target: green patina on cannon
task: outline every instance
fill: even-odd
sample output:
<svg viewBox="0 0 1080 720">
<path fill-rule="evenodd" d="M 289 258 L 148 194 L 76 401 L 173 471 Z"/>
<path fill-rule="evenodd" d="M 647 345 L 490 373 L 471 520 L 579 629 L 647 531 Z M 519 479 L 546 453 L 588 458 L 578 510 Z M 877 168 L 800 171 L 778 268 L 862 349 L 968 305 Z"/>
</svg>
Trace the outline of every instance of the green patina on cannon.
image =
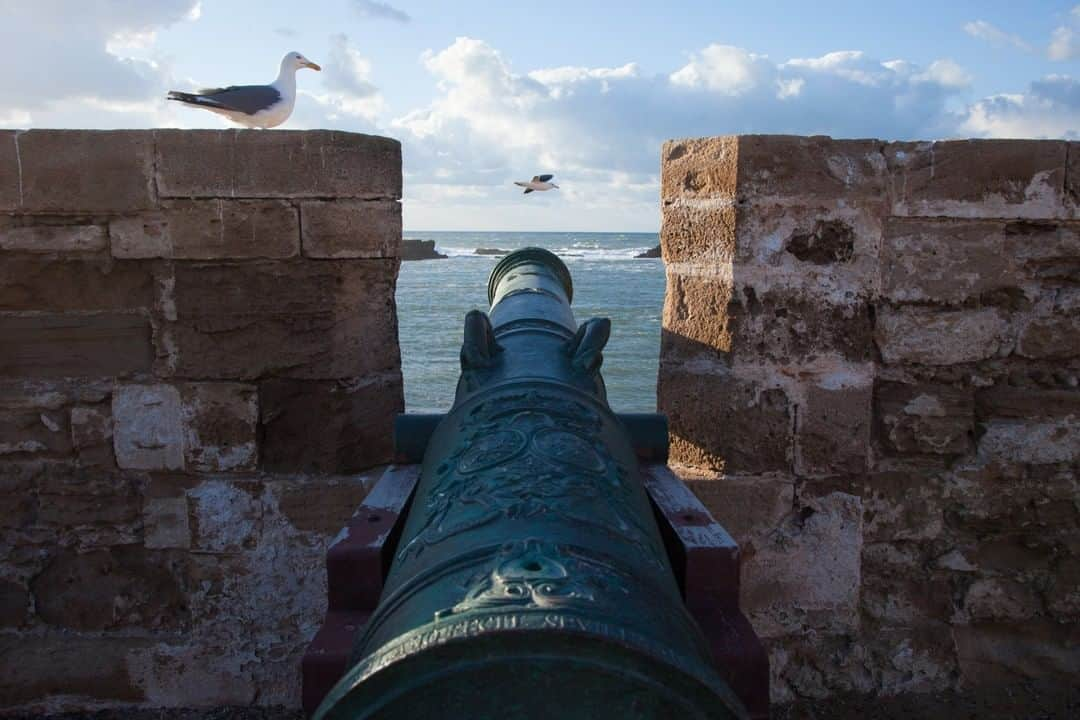
<svg viewBox="0 0 1080 720">
<path fill-rule="evenodd" d="M 600 366 L 611 323 L 606 319 L 592 319 L 577 327 L 571 310 L 572 282 L 566 266 L 548 250 L 529 247 L 506 256 L 493 270 L 489 283 L 490 316 L 476 310 L 466 315 L 460 378 L 453 407 L 430 434 L 417 487 L 376 609 L 357 640 L 349 670 L 314 715 L 323 720 L 370 718 L 743 718 L 746 711 L 713 667 L 708 645 L 683 604 L 640 474 L 629 432 L 607 404 Z"/>
</svg>

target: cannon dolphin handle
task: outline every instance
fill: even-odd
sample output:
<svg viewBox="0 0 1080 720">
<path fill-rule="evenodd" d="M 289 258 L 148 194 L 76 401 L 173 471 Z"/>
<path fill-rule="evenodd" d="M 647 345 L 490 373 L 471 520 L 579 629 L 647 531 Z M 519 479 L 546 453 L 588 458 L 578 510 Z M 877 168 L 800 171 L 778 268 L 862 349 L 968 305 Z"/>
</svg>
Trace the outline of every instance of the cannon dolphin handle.
<svg viewBox="0 0 1080 720">
<path fill-rule="evenodd" d="M 570 307 L 573 290 L 569 271 L 558 257 L 537 247 L 508 254 L 493 270 L 488 287 L 490 311 L 466 316 L 460 378 L 450 412 L 414 423 L 413 430 L 426 423 L 423 462 L 377 606 L 357 638 L 348 670 L 314 715 L 321 720 L 358 720 L 362 718 L 651 718 L 745 718 L 747 712 L 713 665 L 713 653 L 685 605 L 650 503 L 627 426 L 609 408 L 600 369 L 611 322 L 600 318 L 577 325 Z"/>
</svg>

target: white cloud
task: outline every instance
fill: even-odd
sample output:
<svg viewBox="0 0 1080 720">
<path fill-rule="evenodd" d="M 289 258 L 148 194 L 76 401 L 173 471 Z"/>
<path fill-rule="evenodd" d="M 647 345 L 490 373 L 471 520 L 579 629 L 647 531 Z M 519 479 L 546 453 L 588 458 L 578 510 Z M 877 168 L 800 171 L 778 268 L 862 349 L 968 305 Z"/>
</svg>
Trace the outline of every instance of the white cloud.
<svg viewBox="0 0 1080 720">
<path fill-rule="evenodd" d="M 980 19 L 966 23 L 963 27 L 964 32 L 973 37 L 987 41 L 998 47 L 1010 46 L 1026 52 L 1031 52 L 1033 47 L 1016 35 L 1007 33 L 988 22 Z"/>
<path fill-rule="evenodd" d="M 693 55 L 691 61 L 687 65 L 671 74 L 669 78 L 672 84 L 697 89 L 703 89 L 727 95 L 739 95 L 757 86 L 771 82 L 776 72 L 776 67 L 766 56 L 750 53 L 740 48 L 732 46 L 713 44 Z"/>
<path fill-rule="evenodd" d="M 959 128 L 962 134 L 984 137 L 1005 138 L 1080 138 L 1080 82 L 1067 76 L 1049 76 L 1040 81 L 1031 83 L 1027 92 L 1018 94 L 1002 94 L 985 98 L 971 106 Z"/>
<path fill-rule="evenodd" d="M 1054 29 L 1047 51 L 1049 58 L 1053 60 L 1064 61 L 1080 57 L 1080 4 L 1073 7 L 1067 18 L 1067 23 Z"/>
<path fill-rule="evenodd" d="M 18 70 L 0 73 L 0 97 L 7 99 L 0 108 L 0 115 L 25 119 L 40 125 L 42 119 L 63 114 L 73 108 L 90 105 L 118 115 L 130 111 L 131 106 L 163 92 L 168 78 L 168 70 L 156 61 L 129 57 L 129 51 L 151 47 L 159 30 L 172 24 L 197 17 L 200 4 L 194 0 L 158 0 L 134 3 L 121 0 L 102 0 L 92 3 L 72 3 L 59 0 L 42 0 L 38 2 L 7 2 L 2 9 L 4 19 L 0 26 L 0 43 L 7 54 L 19 58 Z"/>
<path fill-rule="evenodd" d="M 408 14 L 392 6 L 387 3 L 376 0 L 353 0 L 353 6 L 358 13 L 363 16 L 373 18 L 390 20 L 398 22 L 406 23 L 410 22 L 411 18 Z"/>
</svg>

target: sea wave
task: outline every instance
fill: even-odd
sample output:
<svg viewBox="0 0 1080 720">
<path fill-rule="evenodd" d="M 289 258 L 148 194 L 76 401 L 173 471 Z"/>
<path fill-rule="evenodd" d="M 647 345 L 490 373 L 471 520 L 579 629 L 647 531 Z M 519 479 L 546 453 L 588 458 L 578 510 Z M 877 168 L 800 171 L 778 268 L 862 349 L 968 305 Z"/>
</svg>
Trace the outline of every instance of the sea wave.
<svg viewBox="0 0 1080 720">
<path fill-rule="evenodd" d="M 635 260 L 639 254 L 646 252 L 651 247 L 611 248 L 598 247 L 585 243 L 577 243 L 568 247 L 547 248 L 561 258 L 571 261 L 610 261 Z M 436 248 L 438 252 L 453 258 L 471 258 L 479 260 L 486 260 L 492 263 L 496 262 L 503 255 L 477 254 L 475 246 L 460 246 L 441 244 L 436 243 Z M 517 248 L 505 248 L 508 252 Z"/>
</svg>

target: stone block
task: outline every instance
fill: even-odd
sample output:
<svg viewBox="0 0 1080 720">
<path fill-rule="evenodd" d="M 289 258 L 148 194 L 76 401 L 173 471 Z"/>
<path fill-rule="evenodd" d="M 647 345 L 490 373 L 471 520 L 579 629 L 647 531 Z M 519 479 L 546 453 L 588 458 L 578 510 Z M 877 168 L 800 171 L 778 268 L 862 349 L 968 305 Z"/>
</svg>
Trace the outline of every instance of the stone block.
<svg viewBox="0 0 1080 720">
<path fill-rule="evenodd" d="M 894 470 L 879 470 L 863 475 L 858 487 L 864 509 L 864 535 L 867 542 L 895 543 L 901 541 L 927 541 L 939 537 L 944 527 L 944 493 L 940 473 L 916 466 Z M 914 564 L 922 568 L 922 560 L 916 560 Z"/>
<path fill-rule="evenodd" d="M 20 316 L 0 316 L 0 337 L 5 339 L 0 345 L 0 375 L 35 377 L 86 377 L 125 376 L 132 373 L 150 371 L 153 359 L 150 324 L 147 318 L 137 315 L 96 313 L 81 315 L 48 314 Z"/>
<path fill-rule="evenodd" d="M 795 479 L 789 476 L 774 474 L 763 476 L 751 476 L 710 474 L 697 468 L 677 467 L 677 473 L 717 520 L 739 544 L 741 556 L 745 559 L 755 555 L 758 548 L 791 511 L 794 503 Z"/>
<path fill-rule="evenodd" d="M 661 153 L 661 200 L 665 203 L 676 198 L 734 198 L 737 189 L 738 157 L 740 139 L 737 135 L 668 141 L 664 144 Z"/>
<path fill-rule="evenodd" d="M 1058 218 L 1064 215 L 1062 190 L 1066 164 L 1066 142 L 1045 140 L 961 140 L 929 143 L 893 143 L 885 147 L 891 178 L 892 215 L 965 218 Z"/>
<path fill-rule="evenodd" d="M 984 424 L 984 432 L 978 441 L 978 453 L 980 457 L 1030 464 L 1074 463 L 1080 460 L 1080 416 L 1070 416 L 1062 419 L 1041 421 L 995 420 Z"/>
<path fill-rule="evenodd" d="M 373 479 L 363 475 L 332 478 L 323 477 L 314 481 L 307 479 L 284 482 L 277 491 L 278 507 L 294 528 L 303 532 L 310 532 L 329 537 L 336 535 L 343 528 L 366 496 Z"/>
<path fill-rule="evenodd" d="M 183 423 L 185 466 L 188 470 L 213 472 L 254 470 L 256 464 L 257 452 L 256 430 L 258 417 L 256 386 L 233 383 L 191 383 L 181 386 L 181 415 Z"/>
<path fill-rule="evenodd" d="M 18 131 L 8 130 L 0 130 L 0 211 L 12 211 L 19 208 L 21 195 L 21 183 L 17 139 Z"/>
<path fill-rule="evenodd" d="M 267 470 L 285 472 L 355 472 L 391 460 L 393 418 L 404 408 L 400 373 L 394 372 L 354 381 L 313 382 L 281 379 L 264 381 L 259 384 L 259 401 L 262 444 L 261 465 Z"/>
<path fill-rule="evenodd" d="M 903 552 L 890 542 L 872 542 L 865 533 L 861 565 L 861 609 L 878 627 L 901 628 L 910 631 L 930 625 L 944 630 L 946 619 L 951 618 L 955 612 L 952 585 L 945 573 L 925 568 L 918 553 Z M 864 518 L 872 514 L 866 507 L 864 497 Z"/>
<path fill-rule="evenodd" d="M 159 130 L 154 132 L 157 154 L 157 186 L 162 197 L 196 198 L 200 197 L 257 198 L 303 197 L 310 198 L 401 198 L 401 150 L 399 141 L 389 138 L 337 131 L 277 131 L 270 133 L 242 130 L 228 131 Z"/>
<path fill-rule="evenodd" d="M 27 401 L 26 395 L 20 394 L 0 397 L 0 458 L 67 457 L 71 454 L 72 446 L 69 428 L 69 416 L 64 408 L 53 409 L 37 406 Z"/>
<path fill-rule="evenodd" d="M 78 406 L 72 408 L 70 416 L 71 442 L 81 466 L 100 465 L 115 467 L 115 458 L 113 452 L 113 439 L 111 409 L 105 406 L 96 407 Z"/>
<path fill-rule="evenodd" d="M 163 202 L 161 211 L 150 215 L 114 220 L 110 225 L 114 257 L 141 258 L 160 257 L 182 259 L 280 258 L 296 256 L 299 251 L 299 222 L 296 209 L 285 201 L 269 200 L 176 200 Z"/>
<path fill-rule="evenodd" d="M 260 497 L 262 486 L 253 482 L 221 480 L 207 480 L 189 491 L 191 546 L 193 550 L 211 553 L 237 553 L 252 549 L 258 544 L 261 533 L 265 508 Z"/>
<path fill-rule="evenodd" d="M 1040 317 L 1032 319 L 1021 330 L 1017 347 L 1017 354 L 1031 359 L 1063 360 L 1080 356 L 1080 314 L 1069 317 Z"/>
<path fill-rule="evenodd" d="M 184 452 L 180 394 L 176 388 L 170 385 L 131 385 L 118 385 L 112 399 L 112 413 L 114 420 L 114 443 L 117 462 L 120 467 L 128 469 L 159 470 L 175 470 L 184 468 Z"/>
<path fill-rule="evenodd" d="M 1042 603 L 1031 589 L 1018 582 L 1004 578 L 983 578 L 975 581 L 968 588 L 963 599 L 963 609 L 968 619 L 975 622 L 1001 620 L 1021 621 L 1030 619 L 1036 615 L 1042 613 Z"/>
<path fill-rule="evenodd" d="M 152 630 L 182 629 L 189 623 L 189 610 L 187 606 L 184 556 L 147 550 L 135 544 L 79 553 L 68 551 L 58 552 L 31 584 L 38 616 L 48 625 L 80 631 L 99 631 L 127 627 L 137 627 Z"/>
<path fill-rule="evenodd" d="M 870 384 L 850 385 L 827 382 L 807 387 L 798 411 L 795 439 L 795 469 L 800 476 L 815 475 L 858 474 L 866 471 L 871 422 L 872 389 Z"/>
<path fill-rule="evenodd" d="M 960 672 L 959 680 L 962 687 L 984 687 L 990 684 L 1014 682 L 1025 679 L 1037 679 L 1071 685 L 1080 674 L 1080 654 L 1075 651 L 1080 645 L 1080 628 L 1075 625 L 1058 624 L 1044 619 L 1036 619 L 1026 622 L 994 622 L 954 626 L 952 633 L 955 642 Z"/>
<path fill-rule="evenodd" d="M 945 311 L 924 307 L 893 307 L 884 304 L 878 308 L 874 337 L 885 363 L 914 363 L 932 365 L 948 365 L 982 360 L 1007 354 L 1012 348 L 1014 341 L 1007 316 L 996 308 Z"/>
<path fill-rule="evenodd" d="M 1080 417 L 1080 390 L 1044 390 L 1004 385 L 996 385 L 976 390 L 975 396 L 977 412 L 980 418 L 1014 418 L 1019 419 L 1049 417 L 1062 417 L 1073 415 Z"/>
<path fill-rule="evenodd" d="M 1074 219 L 1080 219 L 1080 141 L 1070 141 L 1067 148 L 1067 169 L 1065 181 L 1065 194 L 1067 205 Z"/>
<path fill-rule="evenodd" d="M 144 648 L 152 643 L 151 639 L 134 637 L 75 637 L 68 634 L 51 633 L 46 635 L 28 635 L 6 634 L 0 637 L 0 708 L 10 708 L 31 703 L 45 704 L 63 697 L 75 702 L 138 702 L 144 698 L 143 692 L 128 672 L 128 659 L 133 650 Z"/>
<path fill-rule="evenodd" d="M 826 136 L 760 135 L 739 135 L 738 139 L 738 196 L 742 199 L 778 198 L 795 199 L 812 204 L 881 198 L 886 186 L 886 160 L 881 151 L 881 142 L 874 140 L 835 140 Z"/>
<path fill-rule="evenodd" d="M 791 472 L 792 416 L 789 399 L 783 390 L 736 378 L 726 374 L 701 374 L 669 365 L 661 365 L 658 389 L 658 409 L 668 416 L 672 461 L 699 467 L 705 467 L 732 474 L 749 474 L 776 471 Z"/>
<path fill-rule="evenodd" d="M 732 348 L 733 333 L 730 307 L 733 291 L 730 276 L 723 273 L 699 272 L 681 273 L 672 268 L 668 268 L 663 314 L 662 356 L 669 358 L 687 358 L 702 354 L 713 357 L 730 352 Z"/>
<path fill-rule="evenodd" d="M 818 498 L 806 499 L 797 510 L 789 513 L 755 548 L 755 554 L 743 557 L 741 606 L 759 635 L 766 638 L 805 633 L 841 634 L 857 632 L 862 544 L 862 509 L 860 497 L 837 492 Z"/>
<path fill-rule="evenodd" d="M 1046 592 L 1046 605 L 1051 614 L 1059 620 L 1074 623 L 1080 621 L 1080 557 L 1074 556 L 1062 558 L 1057 564 L 1051 576 L 1052 582 Z"/>
<path fill-rule="evenodd" d="M 952 530 L 977 537 L 979 541 L 964 551 L 966 556 L 979 571 L 1013 575 L 1050 572 L 1053 556 L 1062 551 L 1059 539 L 1073 532 L 1080 522 L 1080 509 L 1074 501 L 1080 492 L 1080 479 L 1066 466 L 1056 466 L 1054 459 L 1044 463 L 1034 453 L 1046 452 L 1045 447 L 1031 450 L 1031 460 L 983 454 L 943 475 L 948 508 L 947 522 Z"/>
<path fill-rule="evenodd" d="M 939 384 L 912 384 L 878 381 L 874 387 L 875 415 L 879 423 L 879 439 L 888 452 L 906 454 L 959 455 L 969 451 L 974 433 L 974 401 L 972 389 Z"/>
<path fill-rule="evenodd" d="M 33 471 L 33 478 L 38 492 L 39 506 L 35 522 L 39 527 L 48 528 L 61 545 L 84 549 L 136 542 L 140 530 L 139 499 L 134 479 L 105 469 L 75 467 L 65 461 L 39 464 Z"/>
<path fill-rule="evenodd" d="M 93 225 L 29 225 L 17 227 L 0 228 L 0 250 L 36 253 L 88 252 L 103 251 L 107 246 L 106 235 L 103 226 Z"/>
<path fill-rule="evenodd" d="M 138 262 L 117 262 L 107 258 L 67 259 L 60 260 L 43 257 L 25 257 L 5 257 L 0 264 L 0 311 L 109 311 L 143 309 L 151 307 L 153 302 L 153 269 L 149 264 Z"/>
<path fill-rule="evenodd" d="M 161 300 L 175 309 L 175 321 L 167 323 L 158 339 L 162 373 L 194 379 L 251 379 L 269 375 L 318 379 L 355 377 L 399 366 L 394 289 L 397 260 L 341 261 L 263 261 L 238 264 L 185 263 L 176 265 L 172 296 Z"/>
<path fill-rule="evenodd" d="M 339 201 L 306 201 L 301 204 L 303 254 L 308 257 L 319 258 L 374 258 L 395 257 L 399 256 L 402 231 L 401 204 L 393 200 L 371 201 Z"/>
<path fill-rule="evenodd" d="M 859 295 L 835 303 L 821 294 L 801 289 L 775 288 L 757 292 L 752 285 L 737 285 L 728 307 L 728 324 L 731 329 L 731 350 L 736 358 L 752 363 L 765 359 L 784 364 L 809 362 L 817 359 L 840 357 L 847 361 L 859 363 L 872 359 L 874 324 L 867 303 Z"/>
<path fill-rule="evenodd" d="M 1080 273 L 1080 224 L 1072 222 L 1019 220 L 1002 223 L 1004 236 L 1002 253 L 1009 259 L 1017 264 L 1030 279 L 1055 285 L 1069 285 Z"/>
<path fill-rule="evenodd" d="M 30 605 L 30 593 L 23 583 L 5 579 L 0 579 L 0 628 L 11 628 L 18 627 L 24 623 L 29 613 Z"/>
<path fill-rule="evenodd" d="M 18 134 L 18 146 L 22 178 L 22 209 L 27 212 L 78 213 L 82 212 L 113 213 L 133 212 L 152 208 L 156 201 L 153 182 L 153 147 L 150 133 L 143 131 L 31 130 Z"/>
<path fill-rule="evenodd" d="M 1006 253 L 1005 223 L 989 221 L 949 221 L 921 219 L 892 218 L 886 221 L 881 254 L 882 295 L 894 302 L 928 302 L 954 304 L 1004 289 L 1019 288 L 1026 279 L 1015 261 L 1015 254 Z"/>
<path fill-rule="evenodd" d="M 144 546 L 149 549 L 189 549 L 191 545 L 191 532 L 189 524 L 189 510 L 186 495 L 177 497 L 166 497 L 146 498 L 143 504 L 142 517 L 144 528 Z"/>
<path fill-rule="evenodd" d="M 736 252 L 736 224 L 737 212 L 734 203 L 725 199 L 700 201 L 676 199 L 663 203 L 660 236 L 663 257 L 666 263 L 697 262 L 730 263 Z"/>
</svg>

